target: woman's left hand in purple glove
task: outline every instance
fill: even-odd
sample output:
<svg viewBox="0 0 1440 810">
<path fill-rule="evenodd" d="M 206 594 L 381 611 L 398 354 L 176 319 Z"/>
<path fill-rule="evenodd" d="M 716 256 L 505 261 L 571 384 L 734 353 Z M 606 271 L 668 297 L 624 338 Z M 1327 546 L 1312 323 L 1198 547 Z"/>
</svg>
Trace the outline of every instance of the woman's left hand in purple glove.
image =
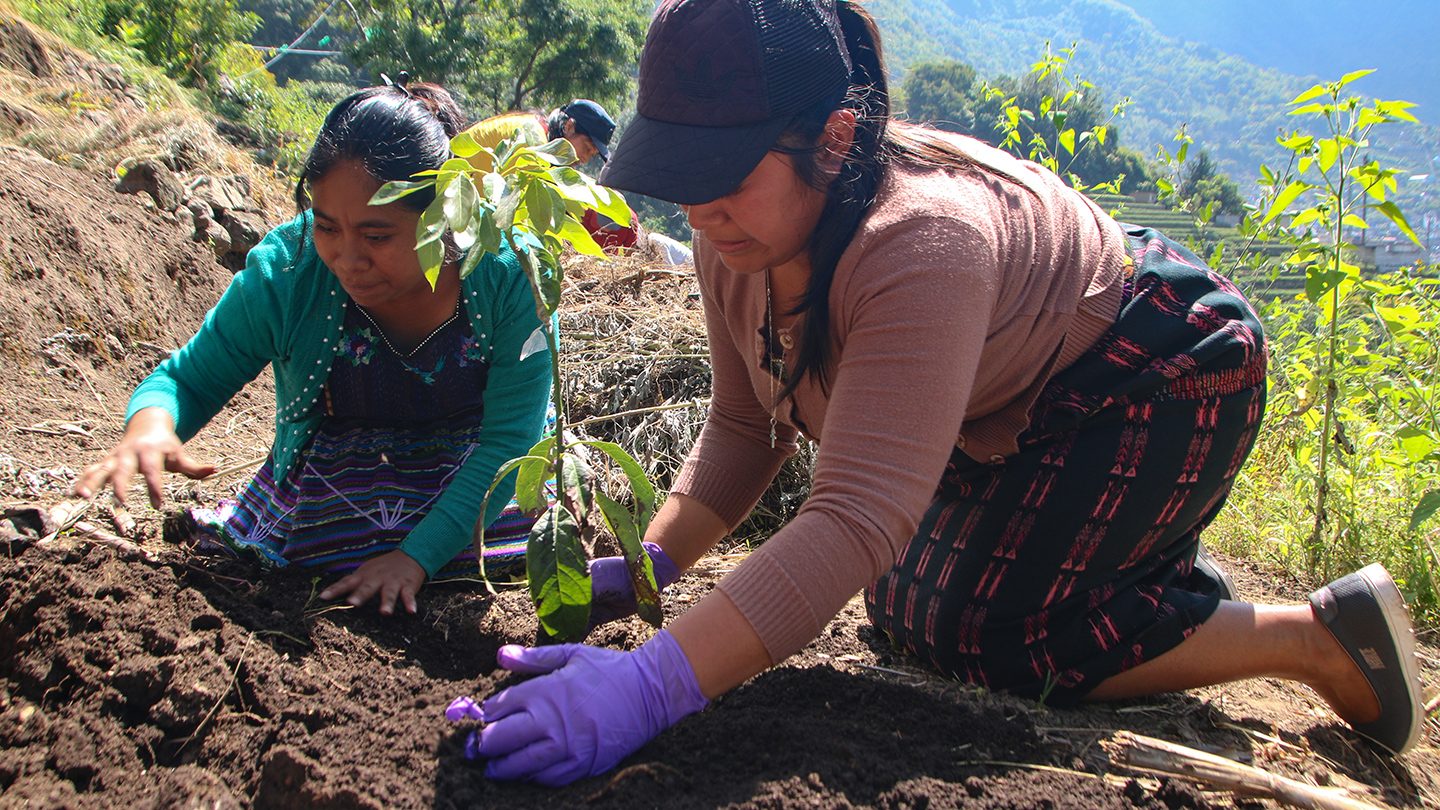
<svg viewBox="0 0 1440 810">
<path fill-rule="evenodd" d="M 496 656 L 503 669 L 544 676 L 509 688 L 485 700 L 478 710 L 469 698 L 457 698 L 445 712 L 452 722 L 465 718 L 480 719 L 485 726 L 467 739 L 466 757 L 487 759 L 486 776 L 493 779 L 533 781 L 553 787 L 605 772 L 674 723 L 708 705 L 689 662 L 671 634 L 665 630 L 631 653 L 577 644 L 530 648 L 507 644 Z"/>
</svg>

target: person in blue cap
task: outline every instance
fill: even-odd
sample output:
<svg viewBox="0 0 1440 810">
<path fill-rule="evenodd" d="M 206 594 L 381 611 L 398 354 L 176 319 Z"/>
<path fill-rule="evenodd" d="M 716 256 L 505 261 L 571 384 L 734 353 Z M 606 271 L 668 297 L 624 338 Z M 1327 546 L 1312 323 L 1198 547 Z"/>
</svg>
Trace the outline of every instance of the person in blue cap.
<svg viewBox="0 0 1440 810">
<path fill-rule="evenodd" d="M 576 152 L 578 163 L 586 163 L 598 155 L 604 162 L 610 159 L 609 144 L 617 123 L 599 103 L 586 99 L 576 99 L 551 112 L 546 121 L 547 135 L 551 140 L 563 138 L 569 141 Z"/>
</svg>

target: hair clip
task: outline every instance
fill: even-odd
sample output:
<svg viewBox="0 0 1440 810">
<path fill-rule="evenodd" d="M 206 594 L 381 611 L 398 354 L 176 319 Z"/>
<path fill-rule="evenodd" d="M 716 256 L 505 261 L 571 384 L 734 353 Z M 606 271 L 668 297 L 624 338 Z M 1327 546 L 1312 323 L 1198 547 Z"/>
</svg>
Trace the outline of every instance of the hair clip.
<svg viewBox="0 0 1440 810">
<path fill-rule="evenodd" d="M 386 86 L 393 87 L 400 90 L 408 97 L 414 98 L 407 86 L 410 80 L 410 74 L 406 71 L 402 71 L 398 73 L 396 80 L 392 80 L 389 76 L 384 73 L 380 73 L 380 78 Z"/>
</svg>

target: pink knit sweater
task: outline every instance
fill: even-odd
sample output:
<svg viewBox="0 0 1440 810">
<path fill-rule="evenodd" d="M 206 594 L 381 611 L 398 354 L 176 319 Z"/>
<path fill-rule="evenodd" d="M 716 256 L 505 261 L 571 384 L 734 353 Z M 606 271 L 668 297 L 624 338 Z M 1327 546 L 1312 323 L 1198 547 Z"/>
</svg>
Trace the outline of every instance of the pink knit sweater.
<svg viewBox="0 0 1440 810">
<path fill-rule="evenodd" d="M 796 445 L 797 428 L 820 444 L 812 491 L 799 513 L 720 584 L 778 662 L 806 645 L 854 594 L 888 570 L 917 528 L 954 446 L 982 461 L 1014 452 L 1032 402 L 1052 374 L 1070 364 L 1107 330 L 1118 314 L 1126 256 L 1122 231 L 1108 215 L 1046 170 L 957 135 L 955 141 L 983 171 L 890 166 L 876 202 L 838 263 L 830 296 L 832 368 L 828 393 L 812 379 L 803 380 L 792 397 L 774 409 L 779 441 L 771 448 L 771 401 L 779 387 L 763 368 L 762 328 L 766 311 L 765 275 L 728 272 L 710 243 L 697 234 L 695 257 L 707 322 L 714 379 L 711 413 L 672 490 L 700 500 L 733 528 L 746 516 Z"/>
</svg>

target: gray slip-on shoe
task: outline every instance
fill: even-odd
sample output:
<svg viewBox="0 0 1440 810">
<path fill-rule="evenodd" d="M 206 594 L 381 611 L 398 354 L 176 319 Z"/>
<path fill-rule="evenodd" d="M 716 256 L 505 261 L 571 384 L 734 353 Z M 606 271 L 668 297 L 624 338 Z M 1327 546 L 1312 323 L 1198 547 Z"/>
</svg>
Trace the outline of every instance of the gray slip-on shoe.
<svg viewBox="0 0 1440 810">
<path fill-rule="evenodd" d="M 1309 601 L 1316 615 L 1360 669 L 1373 689 L 1381 708 L 1380 716 L 1370 723 L 1352 724 L 1355 731 L 1391 754 L 1399 755 L 1411 748 L 1420 737 L 1423 725 L 1423 704 L 1413 630 L 1403 598 L 1390 575 L 1380 564 L 1373 564 L 1322 587 L 1310 595 Z"/>
<path fill-rule="evenodd" d="M 1198 572 L 1202 572 L 1212 579 L 1219 583 L 1219 594 L 1221 600 L 1234 601 L 1238 594 L 1234 581 L 1215 558 L 1209 554 L 1201 542 L 1197 547 L 1197 551 L 1194 563 L 1194 569 Z"/>
</svg>

